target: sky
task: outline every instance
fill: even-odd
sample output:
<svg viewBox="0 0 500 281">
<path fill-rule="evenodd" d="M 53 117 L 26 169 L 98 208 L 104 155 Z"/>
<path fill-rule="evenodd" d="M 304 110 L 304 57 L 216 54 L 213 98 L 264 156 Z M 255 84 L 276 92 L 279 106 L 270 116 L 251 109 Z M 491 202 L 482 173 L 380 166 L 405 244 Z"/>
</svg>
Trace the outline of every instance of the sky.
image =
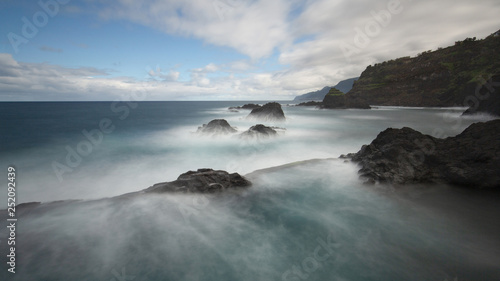
<svg viewBox="0 0 500 281">
<path fill-rule="evenodd" d="M 368 65 L 406 56 L 415 56 L 421 52 L 451 45 L 468 37 L 483 38 L 500 29 L 500 0 L 236 0 L 154 0 L 144 1 L 120 0 L 1 0 L 0 5 L 0 101 L 177 100 L 291 100 L 295 96 L 336 84 L 342 80 L 359 76 Z"/>
</svg>

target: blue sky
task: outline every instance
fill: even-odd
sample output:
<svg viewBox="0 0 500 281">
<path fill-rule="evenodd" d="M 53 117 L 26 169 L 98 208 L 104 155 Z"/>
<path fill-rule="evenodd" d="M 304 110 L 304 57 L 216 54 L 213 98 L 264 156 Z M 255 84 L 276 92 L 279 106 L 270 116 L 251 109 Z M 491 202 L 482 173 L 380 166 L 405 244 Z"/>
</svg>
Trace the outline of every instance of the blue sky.
<svg viewBox="0 0 500 281">
<path fill-rule="evenodd" d="M 423 51 L 452 44 L 467 37 L 482 38 L 500 29 L 500 2 L 496 0 L 467 1 L 463 0 L 430 1 L 392 0 L 375 1 L 319 0 L 300 1 L 296 0 L 253 1 L 249 0 L 159 0 L 142 1 L 120 0 L 109 1 L 101 0 L 5 0 L 0 3 L 0 100 L 104 100 L 127 99 L 132 91 L 143 90 L 148 91 L 147 100 L 272 100 L 288 100 L 297 95 L 335 84 L 341 80 L 358 76 L 370 64 L 403 56 L 414 56 Z"/>
</svg>

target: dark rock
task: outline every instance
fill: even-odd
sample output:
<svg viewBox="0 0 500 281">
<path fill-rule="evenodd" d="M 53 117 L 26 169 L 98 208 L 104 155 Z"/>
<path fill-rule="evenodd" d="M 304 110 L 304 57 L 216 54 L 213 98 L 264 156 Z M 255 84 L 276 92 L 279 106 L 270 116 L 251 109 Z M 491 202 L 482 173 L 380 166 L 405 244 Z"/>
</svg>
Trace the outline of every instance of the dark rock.
<svg viewBox="0 0 500 281">
<path fill-rule="evenodd" d="M 323 102 L 313 101 L 309 101 L 307 102 L 303 102 L 296 105 L 297 106 L 315 106 L 319 107 L 323 106 Z"/>
<path fill-rule="evenodd" d="M 246 109 L 251 110 L 256 108 L 260 108 L 261 106 L 257 104 L 246 104 L 242 106 L 233 107 L 229 107 L 230 112 L 231 111 L 233 110 Z"/>
<path fill-rule="evenodd" d="M 202 127 L 198 127 L 197 133 L 201 134 L 210 135 L 223 135 L 236 133 L 237 131 L 235 128 L 231 127 L 229 123 L 224 119 L 214 119 L 207 124 L 203 124 L 203 126 Z"/>
<path fill-rule="evenodd" d="M 170 182 L 159 183 L 152 186 L 145 190 L 145 192 L 162 193 L 210 193 L 219 192 L 230 189 L 236 189 L 249 187 L 252 183 L 237 173 L 230 174 L 226 171 L 209 169 L 199 169 L 196 171 L 189 171 L 179 176 L 177 180 Z"/>
<path fill-rule="evenodd" d="M 322 108 L 331 109 L 346 109 L 350 108 L 357 109 L 370 109 L 370 105 L 362 99 L 354 97 L 354 96 L 349 94 L 345 94 L 334 88 L 332 88 L 328 94 L 324 97 L 322 104 Z"/>
<path fill-rule="evenodd" d="M 240 135 L 241 138 L 259 138 L 261 137 L 266 138 L 270 137 L 277 136 L 277 131 L 271 127 L 266 126 L 261 124 L 257 124 L 257 125 L 251 127 L 246 131 L 241 134 Z"/>
<path fill-rule="evenodd" d="M 488 80 L 481 83 L 471 85 L 473 89 L 469 90 L 470 93 L 474 93 L 475 94 L 468 99 L 465 101 L 472 103 L 471 107 L 464 112 L 463 115 L 471 115 L 480 113 L 484 113 L 497 116 L 500 116 L 500 74 L 498 74 L 493 76 Z"/>
<path fill-rule="evenodd" d="M 359 173 L 361 177 L 373 182 L 385 182 L 398 184 L 413 183 L 447 183 L 457 185 L 484 188 L 500 188 L 500 119 L 487 122 L 473 124 L 457 136 L 444 139 L 440 139 L 425 135 L 410 128 L 394 129 L 390 128 L 380 133 L 370 145 L 364 145 L 358 153 L 346 155 L 361 166 Z"/>
<path fill-rule="evenodd" d="M 283 121 L 285 120 L 285 116 L 280 104 L 275 102 L 271 102 L 264 105 L 262 107 L 253 109 L 247 118 L 252 118 L 265 121 Z"/>
</svg>

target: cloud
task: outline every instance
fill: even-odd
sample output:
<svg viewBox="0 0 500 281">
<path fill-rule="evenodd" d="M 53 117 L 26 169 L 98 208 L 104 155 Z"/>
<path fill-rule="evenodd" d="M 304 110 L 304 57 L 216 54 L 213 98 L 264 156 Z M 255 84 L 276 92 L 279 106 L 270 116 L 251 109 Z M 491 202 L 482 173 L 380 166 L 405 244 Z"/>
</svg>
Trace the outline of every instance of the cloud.
<svg viewBox="0 0 500 281">
<path fill-rule="evenodd" d="M 267 99 L 273 95 L 278 99 L 281 93 L 277 90 L 278 82 L 273 82 L 272 75 L 268 74 L 250 74 L 245 78 L 237 78 L 232 75 L 222 75 L 209 79 L 206 75 L 215 73 L 220 67 L 214 64 L 209 64 L 204 67 L 192 70 L 191 81 L 178 81 L 179 72 L 172 69 L 164 71 L 158 66 L 146 72 L 148 79 L 143 81 L 129 77 L 111 77 L 107 71 L 90 67 L 70 68 L 44 63 L 27 63 L 15 61 L 11 54 L 0 54 L 0 100 L 6 101 L 89 100 L 130 100 L 134 93 L 141 92 L 146 93 L 144 100 L 196 100 L 219 99 L 247 99 L 249 96 L 254 99 Z"/>
<path fill-rule="evenodd" d="M 162 71 L 159 65 L 158 66 L 157 64 L 156 69 L 149 69 L 148 73 L 149 77 L 155 80 L 161 81 L 165 81 L 170 82 L 177 81 L 181 73 L 172 69 L 167 73 L 163 72 Z"/>
<path fill-rule="evenodd" d="M 474 36 L 484 37 L 498 29 L 498 15 L 500 11 L 500 2 L 496 0 L 471 1 L 465 0 L 422 1 L 400 0 L 374 1 L 370 0 L 349 1 L 345 0 L 277 1 L 223 0 L 208 1 L 204 0 L 172 0 L 168 1 L 152 0 L 146 6 L 137 1 L 119 0 L 97 11 L 103 20 L 123 19 L 142 24 L 171 34 L 198 38 L 210 44 L 234 48 L 254 61 L 268 57 L 277 51 L 279 55 L 279 63 L 289 66 L 287 70 L 262 74 L 251 74 L 253 64 L 241 61 L 219 66 L 217 70 L 246 72 L 249 83 L 256 87 L 278 85 L 284 87 L 277 92 L 285 94 L 291 89 L 307 91 L 334 84 L 343 79 L 359 76 L 367 65 L 403 56 L 413 56 L 420 52 L 442 46 L 452 45 L 454 41 Z M 205 87 L 214 85 L 214 81 L 206 77 L 207 69 L 191 70 L 192 85 Z M 367 28 L 373 32 L 368 38 L 368 43 L 360 48 L 354 44 L 359 30 L 366 33 Z M 388 12 L 391 18 L 385 21 L 377 17 Z M 389 11 L 389 5 L 395 5 L 397 13 Z M 263 77 L 271 77 L 275 79 L 272 83 Z M 346 45 L 357 47 L 346 50 Z"/>
<path fill-rule="evenodd" d="M 90 67 L 73 69 L 49 64 L 32 64 L 15 61 L 10 55 L 0 53 L 0 94 L 3 99 L 87 99 L 108 100 L 125 96 L 129 92 L 146 87 L 151 94 L 147 98 L 159 100 L 228 98 L 251 99 L 282 99 L 335 84 L 343 79 L 359 76 L 368 65 L 404 56 L 414 56 L 423 51 L 444 47 L 469 37 L 483 38 L 499 29 L 500 0 L 471 1 L 467 0 L 422 0 L 418 1 L 404 0 L 359 0 L 355 1 L 341 0 L 271 0 L 150 0 L 147 5 L 139 1 L 125 0 L 108 1 L 102 0 L 87 0 L 87 5 L 80 5 L 71 12 L 99 16 L 101 20 L 116 20 L 135 23 L 173 35 L 198 39 L 208 44 L 233 48 L 248 58 L 222 63 L 217 61 L 191 69 L 184 73 L 176 68 L 164 70 L 157 68 L 148 70 L 146 82 L 128 77 L 112 77 L 105 71 Z M 400 2 L 395 11 L 389 11 L 389 5 Z M 181 81 L 181 77 L 189 77 L 188 81 Z M 47 51 L 56 49 L 45 46 Z"/>
<path fill-rule="evenodd" d="M 47 52 L 62 53 L 63 51 L 63 50 L 58 48 L 54 48 L 47 46 L 43 45 L 45 46 L 40 47 L 39 50 Z"/>
<path fill-rule="evenodd" d="M 189 1 L 179 0 L 163 1 L 157 0 L 149 1 L 147 6 L 140 2 L 125 0 L 120 0 L 97 11 L 102 19 L 125 19 L 151 27 L 168 33 L 199 38 L 208 43 L 218 46 L 229 46 L 254 59 L 271 55 L 275 49 L 290 42 L 287 19 L 291 1 L 281 0 L 268 1 L 264 0 L 253 1 L 248 0 L 193 0 Z"/>
</svg>

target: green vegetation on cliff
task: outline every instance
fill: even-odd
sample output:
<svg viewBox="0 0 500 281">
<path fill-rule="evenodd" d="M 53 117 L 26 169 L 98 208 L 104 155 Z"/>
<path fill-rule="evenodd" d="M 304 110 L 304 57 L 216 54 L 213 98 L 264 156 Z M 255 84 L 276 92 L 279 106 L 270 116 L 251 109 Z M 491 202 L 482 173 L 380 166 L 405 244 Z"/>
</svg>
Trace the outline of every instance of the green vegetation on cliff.
<svg viewBox="0 0 500 281">
<path fill-rule="evenodd" d="M 335 88 L 331 88 L 329 92 L 326 94 L 329 96 L 342 96 L 345 94 L 339 90 Z"/>
<path fill-rule="evenodd" d="M 348 99 L 362 100 L 372 105 L 417 106 L 448 106 L 465 105 L 466 97 L 474 95 L 477 87 L 494 75 L 500 73 L 500 30 L 482 40 L 476 40 L 476 38 L 468 38 L 463 41 L 456 42 L 454 46 L 421 53 L 415 57 L 405 57 L 369 66 L 365 70 L 361 75 L 360 79 L 354 83 L 352 90 L 347 95 Z"/>
</svg>

